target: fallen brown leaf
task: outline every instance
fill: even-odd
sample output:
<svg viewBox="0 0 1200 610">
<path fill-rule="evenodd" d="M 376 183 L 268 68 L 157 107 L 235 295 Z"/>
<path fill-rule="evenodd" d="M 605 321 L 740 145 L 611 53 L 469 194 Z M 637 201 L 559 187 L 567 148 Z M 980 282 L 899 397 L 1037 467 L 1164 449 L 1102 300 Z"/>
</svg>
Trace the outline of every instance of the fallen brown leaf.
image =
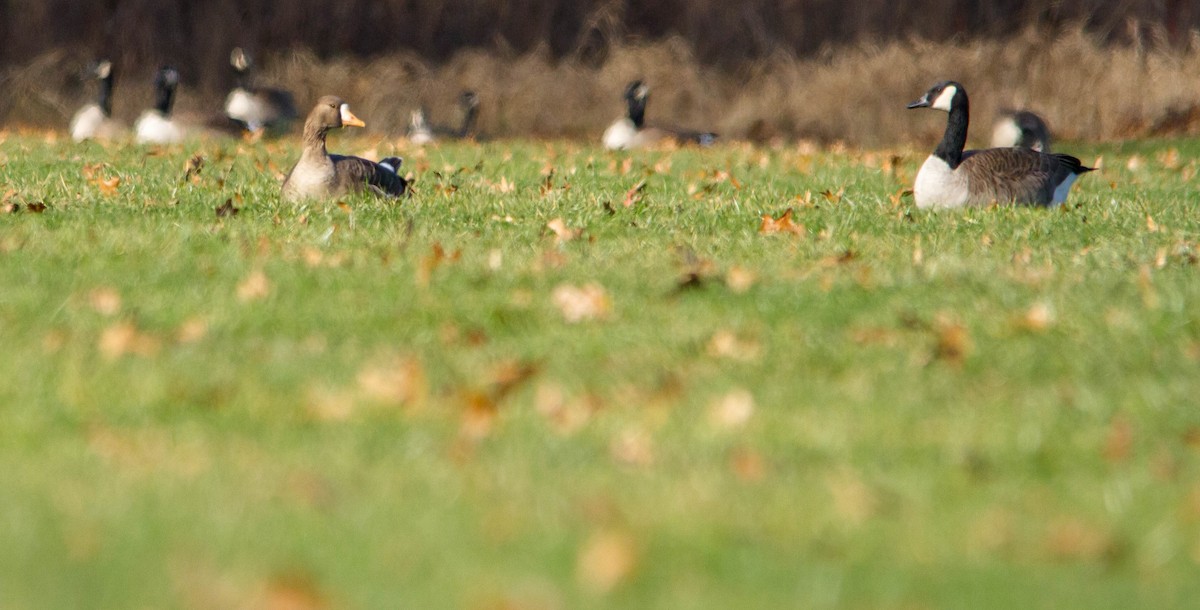
<svg viewBox="0 0 1200 610">
<path fill-rule="evenodd" d="M 600 284 L 593 282 L 580 287 L 568 284 L 560 284 L 553 291 L 551 297 L 552 301 L 568 323 L 577 323 L 604 319 L 609 315 L 612 306 L 608 294 Z"/>
<path fill-rule="evenodd" d="M 637 563 L 637 553 L 635 541 L 628 533 L 617 531 L 603 531 L 592 534 L 579 551 L 576 564 L 576 575 L 581 584 L 596 593 L 608 593 L 627 580 L 635 570 Z"/>
<path fill-rule="evenodd" d="M 642 200 L 642 192 L 647 185 L 647 181 L 643 179 L 637 183 L 626 192 L 623 201 L 623 206 L 628 208 Z"/>
<path fill-rule="evenodd" d="M 795 223 L 792 219 L 794 211 L 792 208 L 788 208 L 782 215 L 777 218 L 773 218 L 768 214 L 762 215 L 759 231 L 760 234 L 766 234 L 787 233 L 802 237 L 806 234 L 806 229 L 803 224 Z"/>
<path fill-rule="evenodd" d="M 232 198 L 227 198 L 227 200 L 221 205 L 215 208 L 216 217 L 230 217 L 235 216 L 240 212 L 239 208 L 234 207 Z"/>
<path fill-rule="evenodd" d="M 236 290 L 238 299 L 243 302 L 247 302 L 260 300 L 268 296 L 270 292 L 270 283 L 266 275 L 260 270 L 255 270 L 238 285 Z"/>
<path fill-rule="evenodd" d="M 560 217 L 551 220 L 545 225 L 556 235 L 556 242 L 560 244 L 571 241 L 579 237 L 582 233 L 582 229 L 568 227 L 563 219 Z"/>
<path fill-rule="evenodd" d="M 120 295 L 114 288 L 108 287 L 99 287 L 90 291 L 87 296 L 89 304 L 93 310 L 105 316 L 112 316 L 118 313 L 121 309 L 122 301 Z"/>
<path fill-rule="evenodd" d="M 745 389 L 734 389 L 716 400 L 709 409 L 709 419 L 714 428 L 721 430 L 734 430 L 742 427 L 749 421 L 754 411 L 754 402 L 753 395 Z"/>
<path fill-rule="evenodd" d="M 98 349 L 105 358 L 112 360 L 128 354 L 149 357 L 157 354 L 160 346 L 158 339 L 148 334 L 141 332 L 133 322 L 126 320 L 111 325 L 102 332 L 98 345 Z"/>
</svg>

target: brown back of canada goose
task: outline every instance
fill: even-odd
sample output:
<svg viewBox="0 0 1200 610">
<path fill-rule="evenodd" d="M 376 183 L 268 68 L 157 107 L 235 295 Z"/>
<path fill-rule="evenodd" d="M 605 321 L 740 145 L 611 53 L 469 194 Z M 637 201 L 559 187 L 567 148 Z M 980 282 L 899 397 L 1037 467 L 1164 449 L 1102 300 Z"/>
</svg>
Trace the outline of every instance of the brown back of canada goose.
<svg viewBox="0 0 1200 610">
<path fill-rule="evenodd" d="M 282 186 L 282 196 L 287 201 L 297 201 L 305 199 L 327 199 L 366 190 L 382 196 L 398 196 L 406 193 L 407 181 L 398 175 L 402 160 L 394 157 L 375 162 L 352 156 L 327 154 L 326 137 L 329 131 L 347 126 L 366 126 L 350 110 L 348 104 L 336 96 L 323 96 L 316 104 L 306 120 L 303 135 L 304 146 L 300 158 L 290 171 Z"/>
</svg>

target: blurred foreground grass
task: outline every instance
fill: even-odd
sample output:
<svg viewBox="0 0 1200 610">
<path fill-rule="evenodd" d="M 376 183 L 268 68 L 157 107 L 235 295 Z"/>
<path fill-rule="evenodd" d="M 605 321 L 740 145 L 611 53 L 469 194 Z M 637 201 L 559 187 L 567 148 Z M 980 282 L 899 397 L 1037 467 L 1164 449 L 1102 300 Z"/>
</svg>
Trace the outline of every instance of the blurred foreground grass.
<svg viewBox="0 0 1200 610">
<path fill-rule="evenodd" d="M 415 196 L 397 203 L 358 198 L 294 208 L 279 203 L 277 177 L 297 155 L 293 144 L 199 143 L 168 149 L 68 144 L 8 133 L 0 143 L 0 422 L 0 607 L 251 607 L 684 608 L 775 607 L 1188 607 L 1200 595 L 1200 231 L 1195 142 L 1159 142 L 1065 148 L 1105 168 L 1082 179 L 1062 210 L 992 209 L 939 214 L 919 213 L 902 194 L 926 152 L 719 148 L 614 155 L 571 143 L 504 142 L 416 150 L 388 141 L 338 139 L 330 148 L 380 157 L 399 152 L 417 179 Z"/>
</svg>

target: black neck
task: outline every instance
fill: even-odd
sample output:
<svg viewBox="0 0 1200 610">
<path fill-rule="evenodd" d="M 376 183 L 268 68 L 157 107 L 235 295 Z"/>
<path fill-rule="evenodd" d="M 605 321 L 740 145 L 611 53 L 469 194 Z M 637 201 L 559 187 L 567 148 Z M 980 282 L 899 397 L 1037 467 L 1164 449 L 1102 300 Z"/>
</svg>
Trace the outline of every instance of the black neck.
<svg viewBox="0 0 1200 610">
<path fill-rule="evenodd" d="M 249 91 L 251 87 L 250 69 L 248 68 L 243 69 L 233 66 L 234 74 L 235 87 L 238 88 Z"/>
<path fill-rule="evenodd" d="M 114 77 L 111 67 L 110 70 L 106 76 L 100 79 L 99 88 L 99 94 L 97 102 L 100 108 L 105 116 L 111 117 L 112 113 L 112 99 L 111 101 Z"/>
<path fill-rule="evenodd" d="M 161 83 L 157 90 L 155 108 L 165 116 L 170 114 L 172 107 L 175 90 L 175 86 L 165 83 Z"/>
<path fill-rule="evenodd" d="M 645 98 L 640 98 L 632 96 L 628 98 L 628 117 L 637 128 L 641 129 L 644 125 L 644 118 L 646 102 Z"/>
<path fill-rule="evenodd" d="M 474 106 L 466 106 L 464 110 L 463 120 L 459 135 L 459 136 L 464 138 L 469 136 L 473 133 L 475 124 L 477 119 L 478 108 Z"/>
<path fill-rule="evenodd" d="M 942 140 L 934 151 L 934 155 L 942 159 L 953 169 L 957 167 L 961 161 L 968 131 L 969 117 L 969 103 L 966 95 L 959 90 L 949 112 L 946 129 Z"/>
</svg>

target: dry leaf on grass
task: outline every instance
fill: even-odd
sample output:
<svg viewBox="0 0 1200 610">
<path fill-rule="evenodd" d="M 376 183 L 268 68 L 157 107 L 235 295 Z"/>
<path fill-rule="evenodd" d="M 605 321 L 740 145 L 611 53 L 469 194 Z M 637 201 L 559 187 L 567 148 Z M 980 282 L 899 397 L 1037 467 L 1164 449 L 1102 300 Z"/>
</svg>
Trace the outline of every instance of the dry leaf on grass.
<svg viewBox="0 0 1200 610">
<path fill-rule="evenodd" d="M 186 320 L 182 323 L 177 331 L 176 336 L 178 342 L 185 344 L 197 342 L 207 335 L 209 326 L 207 320 L 201 317 L 193 317 Z"/>
<path fill-rule="evenodd" d="M 141 332 L 132 321 L 121 321 L 110 326 L 102 332 L 98 345 L 98 349 L 105 358 L 112 360 L 128 354 L 149 357 L 157 354 L 160 347 L 160 341 L 151 335 Z"/>
<path fill-rule="evenodd" d="M 733 430 L 743 427 L 750 419 L 754 411 L 754 399 L 752 394 L 744 389 L 734 389 L 718 399 L 709 407 L 709 420 L 713 427 L 719 430 Z"/>
<path fill-rule="evenodd" d="M 415 279 L 418 286 L 423 287 L 428 286 L 434 272 L 441 265 L 458 261 L 461 256 L 461 250 L 457 250 L 448 253 L 439 242 L 435 242 L 431 248 L 430 253 L 421 259 L 415 274 Z"/>
<path fill-rule="evenodd" d="M 628 208 L 642 200 L 642 192 L 647 184 L 646 180 L 641 180 L 632 187 L 626 192 L 622 203 L 623 207 Z"/>
<path fill-rule="evenodd" d="M 402 358 L 385 358 L 380 362 L 373 361 L 361 370 L 357 376 L 358 388 L 367 399 L 384 404 L 411 408 L 422 405 L 428 391 L 428 387 L 424 368 L 420 361 L 411 357 Z"/>
<path fill-rule="evenodd" d="M 954 320 L 947 315 L 943 314 L 938 316 L 933 328 L 935 335 L 934 358 L 960 365 L 970 353 L 972 345 L 967 328 L 962 324 Z"/>
<path fill-rule="evenodd" d="M 611 311 L 611 302 L 606 291 L 600 284 L 593 282 L 580 287 L 568 284 L 560 284 L 553 291 L 551 297 L 552 301 L 568 323 L 577 323 L 605 319 Z"/>
<path fill-rule="evenodd" d="M 754 450 L 743 448 L 735 451 L 730 458 L 730 466 L 736 476 L 743 481 L 752 482 L 759 481 L 765 478 L 766 472 L 766 464 L 761 454 Z"/>
<path fill-rule="evenodd" d="M 234 207 L 232 198 L 227 198 L 227 200 L 221 205 L 215 208 L 215 213 L 217 217 L 230 217 L 235 216 L 240 212 L 240 208 Z"/>
<path fill-rule="evenodd" d="M 733 266 L 727 272 L 725 278 L 726 286 L 733 292 L 737 294 L 742 294 L 747 292 L 753 286 L 757 279 L 754 272 L 743 267 L 737 266 Z"/>
<path fill-rule="evenodd" d="M 114 288 L 108 287 L 98 287 L 89 292 L 87 297 L 89 304 L 93 310 L 105 316 L 112 316 L 120 312 L 122 301 L 120 294 Z"/>
<path fill-rule="evenodd" d="M 267 610 L 321 610 L 330 607 L 325 596 L 310 576 L 305 574 L 285 574 L 273 578 L 267 585 Z"/>
<path fill-rule="evenodd" d="M 616 531 L 606 531 L 592 534 L 579 551 L 576 566 L 577 578 L 582 585 L 597 593 L 607 593 L 629 579 L 637 566 L 637 551 L 634 539 L 628 533 Z"/>
<path fill-rule="evenodd" d="M 708 355 L 717 358 L 725 358 L 738 361 L 749 362 L 757 360 L 762 352 L 759 344 L 751 340 L 743 340 L 730 330 L 720 330 L 715 333 L 707 344 L 706 351 Z"/>
<path fill-rule="evenodd" d="M 852 472 L 844 472 L 828 478 L 827 483 L 837 515 L 848 524 L 856 526 L 861 524 L 874 515 L 878 507 L 879 501 L 876 492 L 856 474 Z"/>
<path fill-rule="evenodd" d="M 238 285 L 236 291 L 238 299 L 243 302 L 248 302 L 260 300 L 268 296 L 271 288 L 270 283 L 266 275 L 260 270 L 255 270 Z"/>
<path fill-rule="evenodd" d="M 1103 448 L 1103 455 L 1106 460 L 1113 463 L 1126 461 L 1131 456 L 1134 444 L 1134 434 L 1132 425 L 1127 418 L 1119 416 L 1112 420 Z"/>
<path fill-rule="evenodd" d="M 577 238 L 582 234 L 583 230 L 578 228 L 569 228 L 561 217 L 550 220 L 546 225 L 555 235 L 556 239 L 556 243 L 560 244 L 571 241 Z"/>
<path fill-rule="evenodd" d="M 806 234 L 806 229 L 803 224 L 795 223 L 792 219 L 794 211 L 792 208 L 788 208 L 782 215 L 777 218 L 773 218 L 768 214 L 762 214 L 759 233 L 763 235 L 784 233 L 802 237 Z"/>
<path fill-rule="evenodd" d="M 610 444 L 610 451 L 614 459 L 623 464 L 643 467 L 653 464 L 655 456 L 651 437 L 644 431 L 636 428 L 628 428 L 617 435 Z"/>
</svg>

